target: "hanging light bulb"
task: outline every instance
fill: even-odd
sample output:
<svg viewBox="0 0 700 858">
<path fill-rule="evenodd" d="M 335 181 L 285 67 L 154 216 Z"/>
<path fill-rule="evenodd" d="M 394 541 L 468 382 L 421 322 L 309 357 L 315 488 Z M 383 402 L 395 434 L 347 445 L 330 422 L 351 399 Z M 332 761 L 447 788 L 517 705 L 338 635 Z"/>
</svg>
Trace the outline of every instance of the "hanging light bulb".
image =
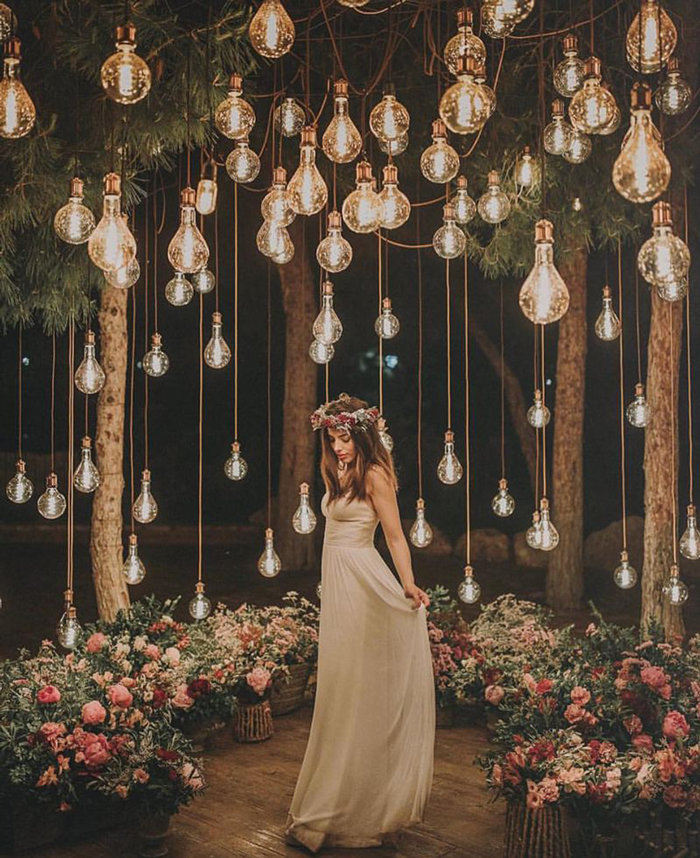
<svg viewBox="0 0 700 858">
<path fill-rule="evenodd" d="M 255 123 L 255 113 L 250 104 L 242 98 L 242 76 L 233 73 L 230 78 L 228 95 L 217 107 L 214 116 L 216 127 L 222 134 L 230 139 L 237 140 L 247 139 Z"/>
<path fill-rule="evenodd" d="M 300 484 L 300 500 L 299 505 L 292 518 L 292 525 L 295 532 L 304 535 L 311 534 L 314 530 L 317 523 L 316 515 L 310 505 L 309 498 L 309 485 L 304 482 Z"/>
<path fill-rule="evenodd" d="M 521 22 L 527 18 L 534 8 L 535 0 L 495 0 L 495 4 L 501 7 L 503 15 L 513 18 L 516 24 Z M 494 3 L 494 0 L 486 0 L 487 2 Z"/>
<path fill-rule="evenodd" d="M 202 174 L 197 187 L 195 207 L 198 213 L 204 216 L 213 214 L 216 208 L 218 194 L 217 175 L 217 164 L 213 161 L 209 161 L 202 167 Z"/>
<path fill-rule="evenodd" d="M 22 459 L 18 459 L 16 463 L 16 472 L 6 485 L 6 494 L 9 500 L 17 504 L 26 503 L 32 497 L 33 491 L 33 484 L 30 479 L 26 476 L 26 464 Z"/>
<path fill-rule="evenodd" d="M 358 233 L 368 233 L 379 229 L 382 213 L 382 203 L 379 195 L 374 191 L 371 165 L 365 160 L 356 165 L 356 189 L 349 194 L 343 202 L 342 209 L 343 219 L 351 231 Z"/>
<path fill-rule="evenodd" d="M 212 606 L 210 601 L 204 593 L 204 583 L 198 580 L 195 590 L 195 595 L 189 603 L 188 609 L 191 617 L 196 620 L 204 620 L 210 615 Z"/>
<path fill-rule="evenodd" d="M 485 94 L 482 86 L 475 81 L 475 76 L 477 65 L 473 57 L 463 57 L 458 60 L 458 80 L 444 92 L 440 101 L 439 108 L 440 117 L 448 128 L 455 133 L 463 135 L 475 133 L 481 129 L 492 112 L 490 100 Z"/>
<path fill-rule="evenodd" d="M 391 299 L 386 296 L 382 302 L 382 309 L 380 314 L 376 319 L 374 328 L 377 336 L 384 340 L 391 339 L 399 333 L 400 327 L 400 323 L 397 317 L 393 313 Z"/>
<path fill-rule="evenodd" d="M 454 220 L 462 226 L 472 220 L 476 213 L 476 204 L 469 194 L 467 180 L 465 176 L 461 175 L 456 180 L 457 189 L 451 198 L 450 203 L 454 210 Z"/>
<path fill-rule="evenodd" d="M 275 550 L 274 546 L 273 529 L 267 528 L 265 532 L 265 548 L 258 561 L 258 571 L 263 577 L 270 578 L 277 576 L 281 570 L 281 561 Z"/>
<path fill-rule="evenodd" d="M 143 367 L 146 374 L 152 377 L 161 377 L 169 370 L 169 359 L 162 349 L 162 336 L 158 333 L 153 333 L 151 339 L 151 348 L 145 355 L 143 359 Z"/>
<path fill-rule="evenodd" d="M 280 0 L 264 0 L 249 23 L 249 36 L 252 46 L 257 53 L 268 59 L 276 59 L 288 53 L 295 41 L 295 27 L 293 22 Z"/>
<path fill-rule="evenodd" d="M 458 596 L 461 601 L 467 604 L 475 604 L 479 599 L 481 595 L 481 588 L 474 576 L 472 567 L 468 564 L 464 569 L 464 578 L 458 588 Z"/>
<path fill-rule="evenodd" d="M 443 54 L 446 67 L 451 74 L 456 75 L 458 70 L 458 61 L 460 57 L 472 57 L 478 66 L 486 61 L 486 49 L 483 41 L 473 33 L 473 14 L 471 9 L 463 8 L 457 10 L 457 33 L 446 43 Z"/>
<path fill-rule="evenodd" d="M 487 115 L 487 119 L 494 113 L 496 106 L 496 93 L 486 82 L 486 66 L 483 64 L 476 67 L 474 78 L 475 83 L 480 87 L 482 96 L 485 102 Z"/>
<path fill-rule="evenodd" d="M 207 365 L 214 369 L 220 369 L 225 367 L 229 362 L 231 358 L 231 352 L 229 347 L 222 335 L 222 316 L 220 312 L 214 312 L 212 315 L 212 335 L 204 351 L 204 360 Z"/>
<path fill-rule="evenodd" d="M 261 206 L 261 213 L 264 219 L 273 221 L 280 226 L 285 227 L 289 226 L 297 215 L 291 207 L 286 182 L 286 171 L 284 167 L 279 166 L 274 169 L 272 187 L 263 199 Z"/>
<path fill-rule="evenodd" d="M 620 331 L 620 321 L 612 306 L 611 289 L 606 285 L 603 289 L 603 306 L 595 324 L 595 333 L 601 340 L 608 341 L 613 341 L 618 338 Z"/>
<path fill-rule="evenodd" d="M 535 324 L 548 324 L 558 321 L 568 310 L 570 297 L 567 287 L 553 262 L 553 226 L 549 220 L 539 220 L 535 227 L 535 261 L 532 269 L 520 290 L 519 303 L 524 315 Z"/>
<path fill-rule="evenodd" d="M 107 283 L 114 288 L 126 289 L 132 287 L 138 280 L 141 273 L 140 265 L 135 255 L 126 266 L 115 271 L 105 271 L 104 276 Z"/>
<path fill-rule="evenodd" d="M 57 211 L 54 220 L 54 228 L 59 238 L 66 243 L 77 245 L 85 243 L 89 238 L 96 225 L 94 215 L 84 204 L 84 198 L 83 191 L 84 185 L 81 179 L 74 177 L 71 181 L 69 201 Z"/>
<path fill-rule="evenodd" d="M 663 588 L 663 592 L 668 602 L 674 606 L 681 606 L 686 602 L 689 596 L 688 587 L 680 580 L 678 564 L 671 564 L 669 579 Z"/>
<path fill-rule="evenodd" d="M 165 296 L 170 304 L 177 307 L 187 305 L 192 299 L 194 292 L 193 288 L 189 280 L 185 276 L 183 272 L 176 271 L 173 277 L 167 284 L 165 290 Z"/>
<path fill-rule="evenodd" d="M 366 5 L 370 0 L 338 0 L 339 4 L 348 8 L 354 8 L 352 9 L 360 8 Z"/>
<path fill-rule="evenodd" d="M 333 306 L 333 286 L 331 282 L 325 281 L 322 288 L 322 307 L 313 324 L 313 334 L 316 340 L 326 345 L 335 344 L 340 338 L 343 331 L 343 326 Z"/>
<path fill-rule="evenodd" d="M 328 216 L 328 234 L 318 245 L 316 255 L 319 264 L 326 272 L 337 273 L 346 269 L 351 264 L 353 253 L 351 245 L 341 234 L 341 214 L 337 211 L 333 211 Z"/>
<path fill-rule="evenodd" d="M 362 148 L 362 139 L 358 130 L 349 115 L 348 108 L 348 82 L 341 78 L 334 83 L 334 115 L 322 138 L 322 148 L 327 157 L 335 163 L 347 163 L 355 159 L 359 154 Z"/>
<path fill-rule="evenodd" d="M 121 192 L 121 179 L 116 173 L 109 173 L 104 178 L 103 216 L 97 226 L 92 232 L 88 240 L 88 253 L 94 264 L 105 272 L 126 268 L 136 254 L 136 242 L 126 222 L 121 216 L 120 206 Z"/>
<path fill-rule="evenodd" d="M 11 9 L 4 3 L 0 3 L 0 42 L 3 42 L 10 38 L 17 28 L 17 20 Z"/>
<path fill-rule="evenodd" d="M 437 255 L 444 259 L 454 259 L 464 254 L 466 247 L 466 238 L 464 232 L 456 225 L 454 207 L 450 204 L 443 206 L 443 224 L 435 233 L 433 237 L 433 246 Z"/>
<path fill-rule="evenodd" d="M 256 238 L 256 244 L 261 253 L 282 264 L 289 261 L 294 256 L 294 247 L 287 229 L 274 220 L 265 220 L 258 231 Z"/>
<path fill-rule="evenodd" d="M 543 143 L 546 152 L 552 155 L 562 155 L 570 148 L 573 137 L 573 127 L 564 119 L 564 103 L 558 99 L 552 103 L 552 121 L 544 128 Z"/>
<path fill-rule="evenodd" d="M 132 24 L 116 26 L 116 42 L 117 52 L 111 56 L 103 63 L 100 74 L 102 86 L 109 98 L 120 104 L 128 105 L 136 103 L 147 96 L 151 87 L 151 72 L 146 62 L 135 53 L 136 44 L 135 40 L 136 30 Z"/>
<path fill-rule="evenodd" d="M 395 140 L 389 141 L 379 140 L 379 147 L 382 152 L 393 157 L 396 157 L 404 153 L 408 147 L 409 143 L 409 135 L 406 133 Z"/>
<path fill-rule="evenodd" d="M 240 442 L 234 441 L 231 446 L 231 456 L 225 461 L 224 469 L 226 476 L 233 481 L 238 481 L 244 479 L 248 472 L 248 466 L 246 461 L 242 456 L 240 450 Z"/>
<path fill-rule="evenodd" d="M 454 485 L 462 478 L 463 470 L 462 466 L 454 451 L 454 433 L 450 430 L 446 430 L 444 437 L 444 452 L 437 469 L 437 475 L 441 482 L 447 485 Z"/>
<path fill-rule="evenodd" d="M 666 80 L 659 86 L 654 96 L 655 103 L 661 112 L 667 115 L 676 115 L 686 111 L 692 99 L 692 90 L 688 83 L 681 77 L 679 60 L 675 57 L 671 57 L 668 62 L 668 74 Z"/>
<path fill-rule="evenodd" d="M 51 520 L 57 519 L 65 512 L 66 506 L 66 500 L 64 496 L 57 487 L 58 483 L 57 475 L 52 471 L 47 477 L 46 486 L 46 491 L 39 498 L 37 502 L 37 507 L 40 514 L 45 518 Z"/>
<path fill-rule="evenodd" d="M 384 229 L 394 229 L 400 227 L 408 220 L 411 210 L 410 200 L 398 187 L 398 172 L 396 166 L 390 164 L 383 168 L 383 187 L 378 196 L 381 202 L 382 210 L 380 224 Z"/>
<path fill-rule="evenodd" d="M 88 395 L 97 393 L 103 388 L 105 381 L 105 374 L 95 356 L 95 334 L 91 329 L 85 332 L 84 357 L 76 371 L 74 377 L 74 382 L 79 391 Z"/>
<path fill-rule="evenodd" d="M 10 39 L 5 43 L 4 54 L 3 74 L 0 83 L 0 137 L 11 139 L 16 139 L 27 135 L 33 129 L 36 119 L 36 107 L 20 79 L 19 68 L 21 56 L 20 51 L 21 44 L 19 39 Z"/>
<path fill-rule="evenodd" d="M 497 171 L 490 171 L 488 175 L 488 189 L 480 198 L 477 204 L 478 212 L 482 219 L 488 223 L 494 224 L 498 224 L 505 220 L 509 215 L 511 210 L 511 204 L 509 198 L 501 189 L 499 176 Z"/>
<path fill-rule="evenodd" d="M 658 141 L 658 135 L 651 119 L 651 88 L 646 84 L 635 83 L 632 89 L 630 130 L 623 143 L 621 151 L 613 165 L 612 177 L 615 188 L 624 198 L 634 203 L 645 203 L 656 199 L 667 189 L 671 176 L 671 166 Z"/>
<path fill-rule="evenodd" d="M 410 123 L 410 116 L 406 108 L 397 100 L 393 83 L 385 87 L 382 99 L 371 111 L 369 121 L 371 131 L 378 140 L 393 141 L 405 135 L 408 131 Z"/>
<path fill-rule="evenodd" d="M 580 197 L 574 197 L 571 205 L 573 211 L 578 213 L 583 210 L 583 205 Z"/>
<path fill-rule="evenodd" d="M 629 558 L 627 550 L 622 550 L 620 556 L 620 563 L 614 571 L 614 583 L 621 589 L 630 589 L 635 586 L 637 579 L 637 573 L 633 566 L 629 563 Z"/>
<path fill-rule="evenodd" d="M 534 429 L 540 429 L 549 424 L 551 418 L 551 414 L 549 409 L 543 402 L 541 390 L 537 389 L 534 393 L 534 404 L 528 409 L 527 416 L 527 421 Z"/>
<path fill-rule="evenodd" d="M 331 361 L 334 355 L 335 351 L 335 347 L 333 344 L 328 345 L 314 339 L 309 349 L 309 355 L 314 362 L 323 366 Z"/>
<path fill-rule="evenodd" d="M 652 74 L 660 71 L 666 63 L 675 49 L 677 41 L 677 30 L 670 17 L 660 5 L 659 0 L 641 0 L 640 7 L 627 32 L 626 39 L 626 53 L 629 64 L 635 71 L 644 74 Z"/>
<path fill-rule="evenodd" d="M 432 543 L 434 536 L 432 528 L 426 519 L 425 514 L 425 502 L 423 498 L 419 498 L 416 503 L 416 518 L 411 527 L 409 534 L 410 541 L 416 548 L 423 548 L 427 547 Z"/>
<path fill-rule="evenodd" d="M 651 409 L 646 399 L 643 384 L 639 383 L 635 385 L 635 398 L 628 406 L 626 410 L 626 415 L 629 422 L 636 428 L 643 428 L 648 425 L 651 415 Z"/>
<path fill-rule="evenodd" d="M 129 542 L 127 554 L 122 566 L 122 571 L 127 583 L 132 586 L 141 583 L 146 575 L 146 569 L 138 554 L 138 536 L 132 532 L 129 537 Z"/>
<path fill-rule="evenodd" d="M 209 249 L 207 244 L 196 224 L 196 217 L 195 204 L 196 196 L 193 188 L 187 187 L 181 191 L 180 224 L 168 247 L 168 258 L 174 269 L 185 274 L 191 274 L 201 270 L 206 266 L 209 256 Z"/>
<path fill-rule="evenodd" d="M 291 208 L 298 214 L 311 215 L 320 211 L 326 204 L 328 197 L 328 189 L 315 163 L 316 131 L 313 126 L 307 126 L 302 129 L 300 147 L 300 163 L 288 185 L 288 191 Z"/>
<path fill-rule="evenodd" d="M 549 504 L 547 498 L 543 497 L 540 501 L 540 540 L 539 549 L 543 551 L 549 551 L 553 550 L 557 547 L 560 538 L 557 530 L 550 519 Z"/>
<path fill-rule="evenodd" d="M 606 133 L 605 128 L 609 129 L 616 118 L 619 109 L 611 92 L 601 84 L 601 68 L 600 59 L 591 56 L 585 63 L 585 78 L 583 86 L 573 97 L 569 105 L 569 118 L 573 127 L 586 134 L 595 134 Z"/>
<path fill-rule="evenodd" d="M 673 234 L 673 224 L 670 204 L 661 200 L 652 207 L 652 237 L 643 244 L 639 251 L 637 260 L 639 271 L 647 282 L 663 292 L 662 296 L 671 299 L 676 295 L 683 297 L 683 289 L 687 284 L 690 262 L 690 253 L 686 243 Z"/>
<path fill-rule="evenodd" d="M 286 97 L 275 109 L 274 114 L 274 121 L 276 130 L 284 137 L 292 137 L 298 135 L 305 123 L 306 115 L 304 110 L 294 98 L 290 97 Z"/>
<path fill-rule="evenodd" d="M 664 300 L 670 302 L 680 301 L 686 296 L 688 289 L 688 281 L 687 277 L 683 277 L 678 280 L 656 288 L 657 295 Z"/>
<path fill-rule="evenodd" d="M 515 507 L 515 502 L 511 494 L 509 493 L 507 480 L 502 478 L 499 482 L 499 487 L 497 495 L 493 498 L 491 506 L 494 513 L 500 517 L 507 517 L 513 514 Z"/>
<path fill-rule="evenodd" d="M 207 294 L 215 289 L 216 279 L 214 273 L 206 267 L 200 270 L 195 272 L 191 275 L 191 283 L 194 290 L 197 294 Z"/>
<path fill-rule="evenodd" d="M 251 149 L 247 138 L 236 141 L 235 147 L 229 154 L 225 163 L 226 169 L 230 177 L 238 183 L 243 184 L 249 183 L 255 180 L 259 173 L 261 166 L 259 156 Z"/>
<path fill-rule="evenodd" d="M 534 510 L 532 518 L 532 524 L 526 532 L 526 544 L 532 549 L 539 550 L 541 546 L 541 527 L 540 514 L 538 510 Z"/>
<path fill-rule="evenodd" d="M 141 485 L 141 490 L 133 506 L 133 515 L 136 520 L 143 524 L 151 523 L 157 517 L 158 511 L 158 505 L 151 491 L 151 471 L 145 468 L 142 472 Z"/>
<path fill-rule="evenodd" d="M 589 136 L 586 135 L 576 129 L 572 129 L 573 133 L 570 145 L 563 153 L 563 158 L 570 163 L 577 164 L 583 163 L 590 155 L 592 151 L 592 142 Z"/>
<path fill-rule="evenodd" d="M 608 136 L 617 131 L 621 124 L 622 118 L 622 114 L 616 102 L 614 102 L 614 108 L 611 116 L 608 122 L 599 129 L 599 135 L 604 136 Z M 601 83 L 601 88 L 609 92 L 609 87 L 605 82 Z"/>
<path fill-rule="evenodd" d="M 690 560 L 696 560 L 700 559 L 700 531 L 697 526 L 696 515 L 696 509 L 693 504 L 689 504 L 687 508 L 687 526 L 680 540 L 679 546 L 681 554 L 686 558 Z"/>
<path fill-rule="evenodd" d="M 481 7 L 481 23 L 482 31 L 491 38 L 504 38 L 511 34 L 516 24 L 515 18 L 504 14 L 502 4 L 496 3 L 484 2 Z"/>
<path fill-rule="evenodd" d="M 78 620 L 76 608 L 68 601 L 66 601 L 65 610 L 58 623 L 56 629 L 57 639 L 60 645 L 66 649 L 71 650 L 76 648 L 82 636 L 82 629 Z"/>
<path fill-rule="evenodd" d="M 563 39 L 563 51 L 565 59 L 558 64 L 553 73 L 553 84 L 558 93 L 565 98 L 572 98 L 579 91 L 583 84 L 585 76 L 585 64 L 578 56 L 578 40 L 576 36 L 569 34 Z"/>
<path fill-rule="evenodd" d="M 83 436 L 81 444 L 81 458 L 73 476 L 73 485 L 79 491 L 86 494 L 94 492 L 100 486 L 100 474 L 92 459 L 92 444 L 90 436 Z"/>
<path fill-rule="evenodd" d="M 453 147 L 447 143 L 445 123 L 439 119 L 432 123 L 432 134 L 433 144 L 422 152 L 420 162 L 421 170 L 425 178 L 434 183 L 445 184 L 453 179 L 459 170 L 460 162 L 459 156 Z"/>
<path fill-rule="evenodd" d="M 529 146 L 525 146 L 522 153 L 515 166 L 514 175 L 514 179 L 517 186 L 524 191 L 532 191 L 539 185 L 540 179 L 540 170 L 538 160 L 533 157 Z"/>
<path fill-rule="evenodd" d="M 383 447 L 387 450 L 388 453 L 392 453 L 394 446 L 394 442 L 392 436 L 388 433 L 386 421 L 384 417 L 380 417 L 377 422 L 378 434 Z"/>
</svg>

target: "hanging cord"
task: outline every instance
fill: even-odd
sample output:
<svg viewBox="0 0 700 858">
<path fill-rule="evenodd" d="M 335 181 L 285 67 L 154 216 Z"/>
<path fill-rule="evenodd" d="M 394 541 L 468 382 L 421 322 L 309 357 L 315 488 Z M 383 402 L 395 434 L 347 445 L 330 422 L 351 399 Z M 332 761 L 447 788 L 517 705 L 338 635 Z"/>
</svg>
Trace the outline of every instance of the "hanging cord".
<svg viewBox="0 0 700 858">
<path fill-rule="evenodd" d="M 422 388 L 423 366 L 423 281 L 422 262 L 420 250 L 416 250 L 418 286 L 418 387 L 417 416 L 417 453 L 418 475 L 418 494 L 422 499 L 423 495 L 422 452 L 422 405 L 423 393 Z M 418 236 L 420 229 L 420 209 L 416 214 L 416 233 Z M 417 177 L 417 195 L 419 195 L 420 187 L 420 181 Z"/>
<path fill-rule="evenodd" d="M 74 316 L 72 313 L 69 326 L 68 347 L 68 464 L 67 499 L 67 589 L 70 593 L 70 599 L 71 605 L 73 600 L 73 544 L 74 522 L 74 494 L 73 475 L 75 435 L 74 420 L 74 384 L 73 380 L 75 357 L 75 325 Z"/>
<path fill-rule="evenodd" d="M 384 412 L 383 397 L 383 339 L 380 332 L 378 339 L 378 371 L 379 393 L 379 410 L 381 416 Z M 382 257 L 381 230 L 378 230 L 378 311 L 380 318 L 382 313 Z"/>
<path fill-rule="evenodd" d="M 468 260 L 466 252 L 464 257 L 464 312 L 465 334 L 465 513 L 466 517 L 465 526 L 466 565 L 471 566 L 471 510 L 470 487 L 471 472 L 470 449 L 470 387 L 469 364 L 469 325 L 468 302 Z"/>
<path fill-rule="evenodd" d="M 547 155 L 544 145 L 544 131 L 546 124 L 545 79 L 544 38 L 544 2 L 540 3 L 539 24 L 538 69 L 538 92 L 540 113 L 539 154 L 541 178 L 541 187 L 540 202 L 541 218 L 545 217 L 547 209 L 546 198 L 546 159 Z"/>
<path fill-rule="evenodd" d="M 325 402 L 327 405 L 330 400 L 329 392 L 330 378 L 330 361 L 327 361 L 324 365 Z M 326 211 L 319 213 L 319 244 L 323 237 L 323 225 L 324 221 L 327 217 L 327 203 L 326 206 Z M 324 271 L 319 266 L 319 288 L 322 294 L 324 275 Z"/>
<path fill-rule="evenodd" d="M 271 432 L 272 428 L 271 417 L 271 264 L 268 259 L 267 268 L 267 309 L 266 332 L 266 383 L 267 427 L 267 513 L 268 527 L 272 526 L 272 469 Z"/>
<path fill-rule="evenodd" d="M 618 265 L 618 301 L 620 328 L 619 341 L 619 405 L 620 427 L 620 457 L 621 502 L 622 522 L 622 550 L 627 551 L 626 479 L 625 401 L 624 362 L 624 347 L 623 338 L 624 334 L 623 315 L 623 289 L 621 240 L 618 235 L 617 261 Z"/>
<path fill-rule="evenodd" d="M 639 274 L 637 266 L 635 266 L 635 315 L 636 337 L 637 369 L 637 383 L 642 384 L 642 369 L 641 346 L 640 321 L 639 296 Z M 635 258 L 637 254 L 635 247 Z"/>
<path fill-rule="evenodd" d="M 590 33 L 590 55 L 593 56 L 595 55 L 595 24 L 594 5 L 593 0 L 589 0 L 589 11 Z M 641 44 L 641 38 L 640 40 L 640 46 Z"/>
<path fill-rule="evenodd" d="M 451 431 L 452 425 L 451 379 L 451 327 L 450 276 L 450 263 L 448 258 L 445 263 L 446 327 L 446 365 L 447 387 L 447 429 Z"/>
<path fill-rule="evenodd" d="M 535 429 L 536 450 L 535 475 L 535 508 L 538 510 L 540 494 L 539 490 L 540 486 L 540 451 L 541 447 L 540 440 L 540 429 Z M 534 389 L 538 389 L 538 346 L 537 325 L 533 325 L 533 362 L 534 384 Z"/>
<path fill-rule="evenodd" d="M 164 227 L 166 215 L 166 199 L 165 190 L 162 181 L 162 176 L 160 192 L 162 197 L 162 214 L 159 222 L 157 215 L 157 193 L 154 192 L 153 203 L 153 218 L 154 222 L 153 251 L 154 260 L 153 265 L 153 284 L 154 306 L 154 330 L 159 333 L 158 306 L 158 290 L 157 286 L 158 274 L 158 238 Z"/>
<path fill-rule="evenodd" d="M 51 415 L 50 440 L 50 468 L 51 472 L 55 472 L 55 391 L 56 369 L 56 337 L 55 330 L 52 334 L 52 359 L 50 407 Z M 69 384 L 73 384 L 72 379 L 68 379 Z"/>
<path fill-rule="evenodd" d="M 541 342 L 540 351 L 540 359 L 542 394 L 542 402 L 543 408 L 546 407 L 545 400 L 545 326 L 541 324 L 540 329 Z M 546 421 L 543 421 L 542 430 L 542 485 L 543 497 L 547 498 L 547 472 L 546 449 Z"/>
<path fill-rule="evenodd" d="M 675 332 L 672 303 L 667 301 L 668 307 L 669 330 L 670 382 L 671 442 L 672 459 L 671 466 L 671 479 L 672 487 L 671 494 L 672 516 L 672 531 L 673 563 L 678 564 L 677 514 L 677 483 L 676 462 L 677 454 L 676 445 L 677 441 L 676 434 L 676 411 L 675 407 L 676 401 L 675 381 L 673 367 Z"/>
<path fill-rule="evenodd" d="M 214 240 L 215 290 L 215 311 L 219 313 L 219 229 L 219 207 L 217 206 L 214 213 Z"/>
<path fill-rule="evenodd" d="M 198 579 L 198 583 L 202 583 L 203 517 L 203 367 L 204 363 L 203 358 L 204 345 L 203 340 L 203 294 L 200 292 L 199 299 L 199 380 L 198 403 Z"/>
<path fill-rule="evenodd" d="M 238 381 L 239 359 L 239 333 L 238 329 L 239 321 L 239 230 L 238 207 L 238 183 L 234 182 L 234 309 L 234 388 L 234 441 L 238 441 Z"/>
<path fill-rule="evenodd" d="M 144 328 L 145 354 L 150 350 L 149 329 L 149 304 L 148 300 L 150 264 L 149 255 L 149 238 L 148 215 L 148 208 L 146 205 L 144 213 L 144 229 L 145 235 L 144 246 L 145 254 L 144 303 Z M 149 469 L 149 375 L 144 370 L 143 374 L 144 378 L 144 468 Z"/>
<path fill-rule="evenodd" d="M 501 444 L 501 479 L 505 479 L 506 468 L 505 463 L 505 391 L 504 368 L 504 313 L 503 290 L 503 283 L 501 279 L 500 286 L 500 382 L 500 407 L 501 413 L 500 428 L 501 436 L 500 440 Z"/>
<path fill-rule="evenodd" d="M 135 379 L 135 348 L 136 326 L 136 300 L 134 290 L 129 290 L 132 309 L 131 363 L 130 365 L 129 398 L 129 457 L 130 479 L 130 523 L 131 533 L 133 534 L 135 530 L 134 508 L 135 494 L 134 453 L 134 401 Z"/>
<path fill-rule="evenodd" d="M 686 347 L 687 369 L 687 397 L 688 419 L 689 489 L 689 504 L 694 504 L 693 437 L 693 413 L 692 380 L 691 341 L 690 289 L 686 294 Z M 686 182 L 684 189 L 684 233 L 686 246 L 688 244 L 689 235 L 688 218 L 688 195 Z"/>
<path fill-rule="evenodd" d="M 186 135 L 187 157 L 187 187 L 191 187 L 191 139 L 190 116 L 191 80 L 191 40 L 188 40 L 187 45 L 186 70 Z"/>
<path fill-rule="evenodd" d="M 22 327 L 21 322 L 18 326 L 18 458 L 22 459 L 22 415 L 23 405 L 22 398 L 23 376 L 22 341 Z"/>
</svg>

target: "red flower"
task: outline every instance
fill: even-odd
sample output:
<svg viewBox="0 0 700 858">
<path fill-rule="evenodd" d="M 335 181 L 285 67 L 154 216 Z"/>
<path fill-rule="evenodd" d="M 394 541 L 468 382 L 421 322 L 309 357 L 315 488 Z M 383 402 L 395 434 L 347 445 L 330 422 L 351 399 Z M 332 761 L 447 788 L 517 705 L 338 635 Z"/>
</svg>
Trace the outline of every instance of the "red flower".
<svg viewBox="0 0 700 858">
<path fill-rule="evenodd" d="M 179 760 L 179 753 L 176 751 L 163 748 L 158 748 L 156 751 L 156 756 L 165 761 L 172 762 Z"/>
<path fill-rule="evenodd" d="M 187 694 L 190 698 L 194 699 L 207 694 L 211 691 L 211 683 L 205 678 L 200 678 L 191 681 L 187 688 Z"/>
<path fill-rule="evenodd" d="M 164 690 L 160 689 L 155 689 L 153 693 L 153 698 L 152 702 L 154 708 L 158 708 L 166 703 L 167 699 L 167 694 Z"/>
<path fill-rule="evenodd" d="M 42 704 L 47 704 L 58 703 L 62 697 L 57 687 L 50 685 L 46 685 L 37 692 L 37 701 Z"/>
<path fill-rule="evenodd" d="M 553 689 L 553 684 L 552 680 L 548 679 L 542 679 L 537 682 L 535 689 L 537 694 L 542 695 L 549 693 Z"/>
</svg>

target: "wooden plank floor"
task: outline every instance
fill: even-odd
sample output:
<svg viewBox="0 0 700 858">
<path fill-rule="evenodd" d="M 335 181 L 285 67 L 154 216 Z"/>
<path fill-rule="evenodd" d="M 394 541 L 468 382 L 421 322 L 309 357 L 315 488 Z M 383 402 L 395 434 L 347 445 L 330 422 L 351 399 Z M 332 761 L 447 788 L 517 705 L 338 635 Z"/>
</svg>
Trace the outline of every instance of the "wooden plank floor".
<svg viewBox="0 0 700 858">
<path fill-rule="evenodd" d="M 284 844 L 284 824 L 307 741 L 311 717 L 310 707 L 276 719 L 274 738 L 260 745 L 236 745 L 228 732 L 216 737 L 205 754 L 208 789 L 204 796 L 175 816 L 168 839 L 171 858 L 300 858 L 311 853 Z M 397 846 L 357 850 L 347 849 L 324 849 L 320 854 L 329 858 L 497 858 L 502 855 L 504 804 L 490 802 L 482 774 L 473 764 L 474 757 L 489 747 L 485 728 L 470 726 L 437 730 L 435 778 L 430 804 L 423 824 L 403 833 Z M 82 842 L 41 850 L 41 858 L 116 858 L 136 855 L 137 843 L 134 831 L 113 830 Z"/>
</svg>

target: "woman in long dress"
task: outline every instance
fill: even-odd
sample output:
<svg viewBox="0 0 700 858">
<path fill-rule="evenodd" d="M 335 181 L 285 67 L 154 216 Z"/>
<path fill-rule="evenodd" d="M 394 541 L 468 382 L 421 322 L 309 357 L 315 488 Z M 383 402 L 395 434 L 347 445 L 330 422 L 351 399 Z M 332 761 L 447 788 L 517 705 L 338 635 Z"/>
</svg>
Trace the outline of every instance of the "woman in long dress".
<svg viewBox="0 0 700 858">
<path fill-rule="evenodd" d="M 314 412 L 311 425 L 322 432 L 322 474 L 327 491 L 320 505 L 327 521 L 323 548 L 317 692 L 309 740 L 287 820 L 287 841 L 316 852 L 322 847 L 374 847 L 422 819 L 432 785 L 435 726 L 434 680 L 426 617 L 429 596 L 415 584 L 409 549 L 402 530 L 396 495 L 396 480 L 391 457 L 381 442 L 377 426 L 378 411 L 361 400 L 345 395 Z M 379 521 L 401 581 L 400 585 L 375 548 L 372 539 Z"/>
</svg>

